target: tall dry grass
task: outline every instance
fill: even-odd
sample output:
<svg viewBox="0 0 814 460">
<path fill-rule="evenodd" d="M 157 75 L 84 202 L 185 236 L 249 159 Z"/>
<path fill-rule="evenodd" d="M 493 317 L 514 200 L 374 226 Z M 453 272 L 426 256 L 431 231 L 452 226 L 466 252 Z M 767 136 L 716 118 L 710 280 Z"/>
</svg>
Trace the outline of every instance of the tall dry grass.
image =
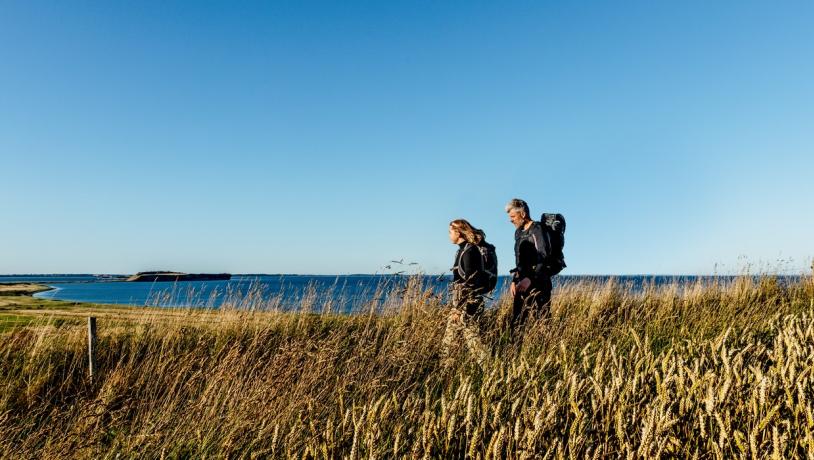
<svg viewBox="0 0 814 460">
<path fill-rule="evenodd" d="M 494 356 L 481 369 L 460 346 L 454 367 L 441 367 L 438 359 L 445 322 L 442 302 L 414 282 L 404 293 L 399 308 L 342 316 L 326 314 L 262 311 L 247 304 L 214 312 L 185 310 L 171 316 L 146 312 L 138 321 L 101 320 L 97 378 L 88 380 L 85 329 L 71 325 L 17 329 L 0 337 L 0 451 L 4 458 L 290 458 L 596 458 L 611 457 L 784 458 L 814 456 L 814 282 L 809 276 L 788 285 L 768 276 L 757 280 L 745 276 L 733 283 L 651 286 L 636 292 L 612 282 L 568 284 L 555 292 L 551 319 L 530 324 L 522 341 L 510 338 L 505 327 L 507 299 L 483 317 L 482 333 Z M 312 300 L 306 311 L 330 310 L 330 299 Z"/>
</svg>

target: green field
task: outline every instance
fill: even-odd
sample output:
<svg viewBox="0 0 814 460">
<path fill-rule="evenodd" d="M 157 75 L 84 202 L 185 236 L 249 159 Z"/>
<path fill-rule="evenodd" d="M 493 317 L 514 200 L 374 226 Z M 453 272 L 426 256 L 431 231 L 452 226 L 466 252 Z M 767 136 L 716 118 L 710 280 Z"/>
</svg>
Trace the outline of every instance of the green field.
<svg viewBox="0 0 814 460">
<path fill-rule="evenodd" d="M 745 277 L 730 284 L 650 287 L 638 293 L 612 282 L 573 284 L 555 291 L 552 319 L 531 324 L 522 340 L 510 337 L 505 326 L 508 302 L 484 315 L 480 332 L 492 356 L 481 368 L 461 346 L 454 353 L 454 365 L 443 367 L 439 355 L 447 310 L 416 281 L 406 292 L 400 309 L 386 314 L 368 313 L 344 316 L 234 310 L 208 311 L 99 306 L 39 300 L 24 296 L 0 296 L 0 456 L 7 458 L 403 458 L 655 458 L 810 458 L 814 453 L 814 281 L 809 277 L 787 286 L 770 277 Z M 85 316 L 99 317 L 98 376 L 88 379 Z"/>
<path fill-rule="evenodd" d="M 91 315 L 107 319 L 123 319 L 130 318 L 135 319 L 144 317 L 144 312 L 150 310 L 158 314 L 166 310 L 109 305 L 103 305 L 79 302 L 70 302 L 33 298 L 32 294 L 50 289 L 46 286 L 28 283 L 12 283 L 4 284 L 0 283 L 0 332 L 9 332 L 18 327 L 27 326 L 49 326 L 74 325 L 84 324 L 85 318 Z"/>
</svg>

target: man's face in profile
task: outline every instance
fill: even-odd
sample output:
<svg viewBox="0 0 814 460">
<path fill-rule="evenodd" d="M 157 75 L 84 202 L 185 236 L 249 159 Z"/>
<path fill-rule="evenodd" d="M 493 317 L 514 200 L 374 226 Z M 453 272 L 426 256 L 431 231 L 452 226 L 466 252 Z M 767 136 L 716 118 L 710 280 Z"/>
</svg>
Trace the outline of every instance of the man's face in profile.
<svg viewBox="0 0 814 460">
<path fill-rule="evenodd" d="M 508 212 L 509 219 L 516 228 L 520 228 L 523 224 L 525 217 L 525 213 L 521 211 L 512 210 Z"/>
</svg>

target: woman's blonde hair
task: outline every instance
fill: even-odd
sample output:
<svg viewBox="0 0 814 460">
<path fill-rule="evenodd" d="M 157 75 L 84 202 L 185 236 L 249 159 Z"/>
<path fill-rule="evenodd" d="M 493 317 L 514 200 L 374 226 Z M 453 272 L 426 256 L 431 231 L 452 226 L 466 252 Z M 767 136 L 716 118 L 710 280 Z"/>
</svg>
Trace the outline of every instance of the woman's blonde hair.
<svg viewBox="0 0 814 460">
<path fill-rule="evenodd" d="M 475 245 L 477 245 L 485 239 L 485 232 L 472 226 L 466 219 L 457 219 L 450 222 L 450 227 L 458 231 L 466 242 Z"/>
</svg>

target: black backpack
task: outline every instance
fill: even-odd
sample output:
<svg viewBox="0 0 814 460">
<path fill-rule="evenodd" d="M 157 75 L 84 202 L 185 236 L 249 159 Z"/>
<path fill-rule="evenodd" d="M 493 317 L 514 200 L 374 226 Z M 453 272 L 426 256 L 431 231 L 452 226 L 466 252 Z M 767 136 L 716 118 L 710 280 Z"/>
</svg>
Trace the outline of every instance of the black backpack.
<svg viewBox="0 0 814 460">
<path fill-rule="evenodd" d="M 493 291 L 497 285 L 498 273 L 498 261 L 495 246 L 483 240 L 477 247 L 481 255 L 485 274 L 482 289 L 484 294 Z"/>
<path fill-rule="evenodd" d="M 543 235 L 548 244 L 547 255 L 542 262 L 549 276 L 553 276 L 561 272 L 566 266 L 563 253 L 564 243 L 564 235 L 566 228 L 566 223 L 563 215 L 558 213 L 543 213 L 540 220 Z"/>
<path fill-rule="evenodd" d="M 478 245 L 474 245 L 481 255 L 483 270 L 482 276 L 476 276 L 478 291 L 482 294 L 486 294 L 494 290 L 497 284 L 498 274 L 498 261 L 495 246 L 485 241 L 481 241 Z M 470 244 L 468 246 L 474 246 Z"/>
</svg>

